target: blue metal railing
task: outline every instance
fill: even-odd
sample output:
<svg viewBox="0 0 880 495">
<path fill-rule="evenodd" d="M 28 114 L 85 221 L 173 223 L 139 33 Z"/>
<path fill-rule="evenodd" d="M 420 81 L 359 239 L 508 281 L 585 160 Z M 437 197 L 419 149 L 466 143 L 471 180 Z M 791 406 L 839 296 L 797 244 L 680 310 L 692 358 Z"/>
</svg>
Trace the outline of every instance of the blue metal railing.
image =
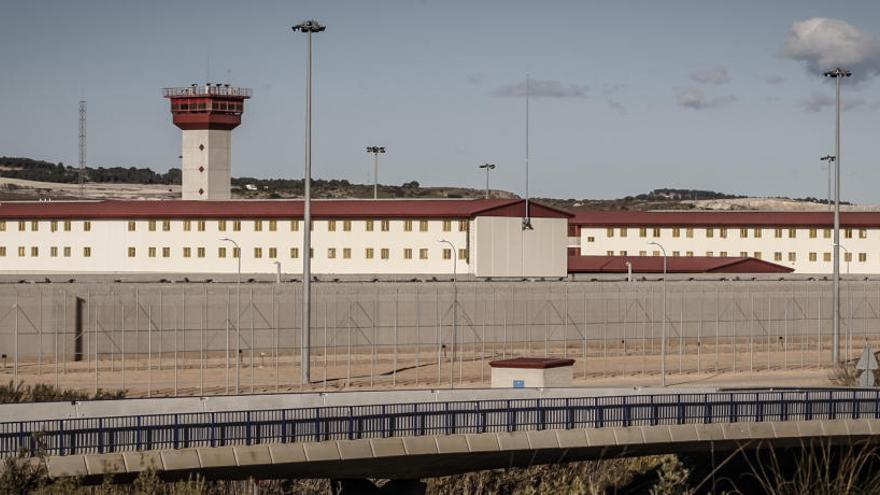
<svg viewBox="0 0 880 495">
<path fill-rule="evenodd" d="M 666 425 L 696 423 L 721 423 L 837 419 L 880 419 L 880 390 L 836 390 L 637 395 L 605 397 L 522 399 L 321 407 L 289 409 L 186 413 L 10 422 L 0 423 L 0 457 L 13 455 L 23 451 L 30 454 L 64 455 L 78 453 L 100 453 L 275 443 L 308 442 L 329 440 L 532 430 Z"/>
</svg>

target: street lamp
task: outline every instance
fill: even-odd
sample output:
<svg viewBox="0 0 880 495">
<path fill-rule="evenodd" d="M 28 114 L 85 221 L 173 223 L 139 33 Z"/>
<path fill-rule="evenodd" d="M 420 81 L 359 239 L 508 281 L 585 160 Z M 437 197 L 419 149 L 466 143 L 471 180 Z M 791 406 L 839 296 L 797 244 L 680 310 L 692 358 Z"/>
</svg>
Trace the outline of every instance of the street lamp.
<svg viewBox="0 0 880 495">
<path fill-rule="evenodd" d="M 835 161 L 834 214 L 833 280 L 833 306 L 832 359 L 836 367 L 839 363 L 840 313 L 840 259 L 839 238 L 840 230 L 840 132 L 840 85 L 841 79 L 853 75 L 850 71 L 838 67 L 824 73 L 824 76 L 835 79 L 836 91 L 835 148 Z"/>
<path fill-rule="evenodd" d="M 378 199 L 378 154 L 385 154 L 385 146 L 367 146 L 365 150 L 369 153 L 373 153 L 374 157 L 374 193 L 373 200 Z"/>
<path fill-rule="evenodd" d="M 839 245 L 841 246 L 839 247 L 845 251 L 845 255 L 847 268 L 847 275 L 851 274 L 850 273 L 851 252 L 843 245 Z"/>
<path fill-rule="evenodd" d="M 236 376 L 235 393 L 238 394 L 240 389 L 240 318 L 241 274 L 241 251 L 237 242 L 229 238 L 224 238 L 219 241 L 232 243 L 233 247 L 233 257 L 237 259 L 236 308 Z M 230 357 L 229 332 L 228 323 L 227 321 L 226 334 L 226 391 L 228 394 L 229 384 L 229 361 Z"/>
<path fill-rule="evenodd" d="M 281 282 L 281 262 L 276 260 L 276 261 L 272 262 L 275 264 L 276 268 L 276 284 L 280 284 Z"/>
<path fill-rule="evenodd" d="M 661 383 L 662 387 L 666 387 L 666 350 L 667 330 L 666 332 L 667 318 L 667 256 L 665 248 L 657 242 L 653 241 L 647 244 L 659 247 L 661 249 L 663 256 L 663 318 L 661 334 Z"/>
<path fill-rule="evenodd" d="M 485 199 L 489 199 L 490 196 L 489 177 L 490 170 L 494 170 L 497 166 L 494 164 L 486 163 L 478 166 L 481 169 L 486 169 L 486 178 Z"/>
<path fill-rule="evenodd" d="M 456 287 L 457 270 L 456 249 L 454 244 L 447 240 L 443 239 L 438 241 L 440 243 L 449 245 L 452 252 L 451 258 L 453 262 L 453 277 L 452 281 L 453 293 L 453 324 L 451 340 L 450 382 L 450 388 L 454 388 L 454 368 L 456 352 L 457 330 L 457 285 Z"/>
<path fill-rule="evenodd" d="M 821 161 L 825 162 L 828 169 L 827 199 L 827 203 L 830 209 L 831 208 L 832 182 L 832 178 L 834 167 L 834 163 L 836 159 L 833 155 L 826 155 L 820 158 Z"/>
<path fill-rule="evenodd" d="M 299 31 L 307 34 L 307 89 L 306 108 L 307 118 L 305 152 L 304 189 L 304 218 L 303 241 L 303 284 L 302 307 L 301 360 L 301 384 L 309 384 L 310 372 L 310 319 L 311 309 L 310 305 L 311 287 L 311 255 L 311 213 L 310 209 L 311 195 L 310 189 L 311 177 L 312 108 L 312 34 L 324 31 L 326 27 L 313 20 L 309 20 L 293 26 L 293 31 Z"/>
</svg>

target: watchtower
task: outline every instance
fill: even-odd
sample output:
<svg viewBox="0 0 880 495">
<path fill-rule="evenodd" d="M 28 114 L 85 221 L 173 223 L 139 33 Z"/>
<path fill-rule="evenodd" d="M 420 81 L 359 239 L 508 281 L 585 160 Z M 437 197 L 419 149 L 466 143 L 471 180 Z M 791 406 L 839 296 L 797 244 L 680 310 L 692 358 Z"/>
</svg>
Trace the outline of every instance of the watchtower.
<svg viewBox="0 0 880 495">
<path fill-rule="evenodd" d="M 233 87 L 229 85 L 207 83 L 203 85 L 193 84 L 189 87 L 163 88 L 163 96 L 170 100 L 174 124 L 182 130 L 181 170 L 182 174 L 182 199 L 209 200 L 225 200 L 231 197 L 230 173 L 231 169 L 231 130 L 240 125 L 245 99 L 251 98 L 251 89 Z"/>
</svg>

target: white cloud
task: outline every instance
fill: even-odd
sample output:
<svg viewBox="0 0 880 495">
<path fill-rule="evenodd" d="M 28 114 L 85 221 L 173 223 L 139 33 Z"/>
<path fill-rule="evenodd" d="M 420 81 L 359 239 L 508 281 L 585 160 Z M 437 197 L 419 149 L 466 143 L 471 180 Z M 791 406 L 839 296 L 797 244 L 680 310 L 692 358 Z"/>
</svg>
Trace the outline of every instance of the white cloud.
<svg viewBox="0 0 880 495">
<path fill-rule="evenodd" d="M 528 89 L 530 97 L 569 98 L 582 98 L 587 97 L 589 87 L 586 85 L 580 85 L 568 83 L 564 83 L 556 80 L 529 80 Z M 490 95 L 502 97 L 524 97 L 526 94 L 526 81 L 515 83 L 502 86 L 492 91 Z"/>
<path fill-rule="evenodd" d="M 716 66 L 702 68 L 690 74 L 690 78 L 694 81 L 701 84 L 712 84 L 719 85 L 724 84 L 730 81 L 730 78 L 726 68 L 717 64 Z"/>
<path fill-rule="evenodd" d="M 819 74 L 839 66 L 852 71 L 855 79 L 863 79 L 880 73 L 880 40 L 874 35 L 859 29 L 841 20 L 822 18 L 813 18 L 800 22 L 795 22 L 790 29 L 785 41 L 782 52 L 784 56 L 803 63 L 810 72 Z"/>
<path fill-rule="evenodd" d="M 722 107 L 733 102 L 738 98 L 732 95 L 720 96 L 711 98 L 707 96 L 701 89 L 693 87 L 689 87 L 676 90 L 676 99 L 679 106 L 695 110 L 701 110 Z"/>
<path fill-rule="evenodd" d="M 800 101 L 800 104 L 803 109 L 810 112 L 819 112 L 828 107 L 834 107 L 836 101 L 835 97 L 827 94 L 817 92 L 813 92 L 810 96 Z M 841 110 L 845 111 L 865 106 L 867 101 L 861 98 L 841 98 Z"/>
</svg>

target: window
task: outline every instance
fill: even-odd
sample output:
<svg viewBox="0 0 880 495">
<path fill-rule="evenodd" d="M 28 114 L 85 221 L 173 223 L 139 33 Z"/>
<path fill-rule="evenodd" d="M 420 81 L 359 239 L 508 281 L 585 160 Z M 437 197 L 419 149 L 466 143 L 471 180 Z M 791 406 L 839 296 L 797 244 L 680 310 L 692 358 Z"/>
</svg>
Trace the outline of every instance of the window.
<svg viewBox="0 0 880 495">
<path fill-rule="evenodd" d="M 859 229 L 859 238 L 862 239 L 866 239 L 867 237 L 867 230 L 865 229 Z"/>
<path fill-rule="evenodd" d="M 740 238 L 748 238 L 748 229 L 746 228 L 740 228 Z"/>
<path fill-rule="evenodd" d="M 680 228 L 676 227 L 672 229 L 672 237 L 675 238 L 679 238 L 680 236 Z"/>
<path fill-rule="evenodd" d="M 848 252 L 847 251 L 844 255 L 844 261 L 847 262 L 847 263 L 852 261 L 852 253 Z"/>
<path fill-rule="evenodd" d="M 442 251 L 442 259 L 447 260 L 453 259 L 452 258 L 452 250 L 449 248 L 444 248 Z"/>
<path fill-rule="evenodd" d="M 831 238 L 831 229 L 827 228 L 823 230 L 823 237 L 827 239 Z"/>
<path fill-rule="evenodd" d="M 163 224 L 162 229 L 164 231 L 170 231 L 171 229 L 171 221 L 169 220 L 163 220 Z"/>
<path fill-rule="evenodd" d="M 653 228 L 653 237 L 660 237 L 661 233 L 661 229 L 659 228 Z"/>
<path fill-rule="evenodd" d="M 782 252 L 775 252 L 774 255 L 774 261 L 782 261 Z"/>
<path fill-rule="evenodd" d="M 299 231 L 299 221 L 297 220 L 291 220 L 290 223 L 290 229 L 292 232 Z"/>
<path fill-rule="evenodd" d="M 198 221 L 197 222 L 197 230 L 202 232 L 206 230 L 206 221 L 204 220 L 200 220 Z"/>
<path fill-rule="evenodd" d="M 620 256 L 627 256 L 627 254 L 628 254 L 626 250 L 621 250 L 619 253 Z"/>
<path fill-rule="evenodd" d="M 6 255 L 6 247 L 4 246 L 0 246 L 0 257 L 5 257 Z"/>
<path fill-rule="evenodd" d="M 721 251 L 720 253 L 719 251 L 719 256 L 722 257 L 727 257 L 728 253 L 725 251 Z"/>
<path fill-rule="evenodd" d="M 58 222 L 53 220 L 53 221 L 50 222 L 50 231 L 52 232 L 56 232 L 58 229 Z M 5 230 L 5 226 L 4 224 L 4 228 L 0 230 Z"/>
<path fill-rule="evenodd" d="M 782 229 L 780 228 L 775 228 L 774 231 L 774 237 L 777 238 L 782 238 Z"/>
<path fill-rule="evenodd" d="M 226 248 L 227 247 L 219 247 L 218 250 L 218 257 L 221 258 L 226 258 L 227 253 Z"/>
<path fill-rule="evenodd" d="M 6 221 L 4 220 L 0 220 L 0 231 L 6 231 Z"/>
<path fill-rule="evenodd" d="M 226 231 L 226 220 L 219 220 L 218 223 L 218 231 Z"/>
<path fill-rule="evenodd" d="M 686 251 L 686 256 L 691 257 L 693 257 L 694 254 L 693 251 Z"/>
<path fill-rule="evenodd" d="M 867 254 L 865 253 L 859 253 L 858 256 L 858 261 L 861 262 L 866 262 L 867 260 Z"/>
<path fill-rule="evenodd" d="M 817 229 L 815 228 L 810 228 L 809 231 L 809 238 L 816 238 L 817 236 Z"/>
<path fill-rule="evenodd" d="M 823 261 L 825 262 L 829 262 L 832 260 L 832 256 L 830 252 L 827 252 L 823 253 Z"/>
<path fill-rule="evenodd" d="M 652 251 L 652 256 L 660 256 L 661 252 L 659 250 L 656 250 Z"/>
<path fill-rule="evenodd" d="M 136 248 L 134 247 L 128 247 L 128 257 L 135 257 L 136 255 Z"/>
<path fill-rule="evenodd" d="M 351 225 L 351 220 L 344 220 L 343 223 L 343 231 L 349 232 L 351 229 L 352 223 Z"/>
<path fill-rule="evenodd" d="M 269 220 L 269 231 L 277 231 L 277 220 Z"/>
<path fill-rule="evenodd" d="M 19 221 L 18 224 L 18 230 L 21 231 L 25 231 L 26 229 L 26 222 L 24 221 Z"/>
<path fill-rule="evenodd" d="M 191 220 L 184 220 L 183 223 L 183 231 L 191 231 L 191 225 L 192 227 Z"/>
<path fill-rule="evenodd" d="M 365 258 L 368 259 L 373 259 L 374 257 L 374 249 L 372 248 L 365 248 Z"/>
<path fill-rule="evenodd" d="M 627 237 L 627 228 L 623 227 L 622 227 L 620 228 L 619 229 L 619 233 L 620 237 Z"/>
<path fill-rule="evenodd" d="M 155 258 L 157 253 L 156 247 L 149 247 L 148 250 L 148 257 L 153 258 Z"/>
<path fill-rule="evenodd" d="M 754 252 L 753 255 L 753 257 L 759 260 L 762 259 L 762 253 L 760 252 Z"/>
<path fill-rule="evenodd" d="M 134 221 L 128 221 L 128 231 L 135 231 L 136 229 L 136 222 Z"/>
<path fill-rule="evenodd" d="M 149 220 L 148 223 L 148 230 L 151 231 L 156 231 L 156 229 L 157 225 L 155 220 Z"/>
<path fill-rule="evenodd" d="M 57 257 L 58 255 L 58 249 L 56 246 L 52 246 L 51 248 L 50 246 L 50 256 L 53 257 Z M 5 252 L 5 248 L 3 248 L 4 250 Z"/>
<path fill-rule="evenodd" d="M 788 237 L 791 238 L 796 238 L 796 234 L 797 230 L 793 228 L 789 228 L 788 231 Z"/>
<path fill-rule="evenodd" d="M 262 222 L 262 220 L 254 220 L 254 231 L 262 231 L 263 227 Z"/>
<path fill-rule="evenodd" d="M 390 259 L 390 252 L 389 248 L 381 248 L 380 253 L 381 259 L 386 260 Z"/>
<path fill-rule="evenodd" d="M 170 256 L 170 247 L 163 247 L 162 250 L 162 257 L 165 258 L 169 258 Z"/>
<path fill-rule="evenodd" d="M 390 230 L 390 221 L 388 220 L 382 220 L 381 223 L 381 231 L 386 231 L 386 232 Z"/>
<path fill-rule="evenodd" d="M 262 258 L 262 248 L 260 247 L 255 247 L 253 251 L 254 255 L 253 253 L 254 258 Z"/>
<path fill-rule="evenodd" d="M 590 243 L 596 242 L 595 241 L 595 237 L 591 236 L 588 236 L 587 238 L 587 242 Z"/>
<path fill-rule="evenodd" d="M 458 252 L 458 256 L 459 260 L 467 260 L 467 249 L 461 248 L 459 248 Z"/>
<path fill-rule="evenodd" d="M 39 256 L 39 248 L 36 246 L 32 246 L 30 252 L 31 250 L 31 255 L 32 257 L 36 257 Z"/>
<path fill-rule="evenodd" d="M 351 257 L 351 248 L 343 248 L 343 259 L 350 259 Z"/>
<path fill-rule="evenodd" d="M 91 257 L 92 252 L 91 247 L 84 247 L 83 250 L 83 256 L 86 257 Z"/>
<path fill-rule="evenodd" d="M 713 255 L 713 251 L 707 251 L 705 254 L 705 256 L 710 257 L 714 256 Z"/>
<path fill-rule="evenodd" d="M 295 248 L 290 248 L 290 257 L 293 259 L 299 258 L 299 248 L 293 247 Z"/>
<path fill-rule="evenodd" d="M 64 231 L 71 231 L 72 223 L 70 220 L 65 220 L 63 226 Z"/>
<path fill-rule="evenodd" d="M 71 247 L 67 246 L 63 248 L 63 256 L 66 257 L 70 257 L 71 255 Z"/>
<path fill-rule="evenodd" d="M 25 257 L 26 255 L 26 250 L 24 246 L 19 246 L 18 249 L 18 256 L 21 257 Z"/>
<path fill-rule="evenodd" d="M 197 257 L 200 258 L 205 258 L 206 254 L 206 248 L 204 247 L 198 247 L 197 250 Z"/>
<path fill-rule="evenodd" d="M 850 239 L 852 238 L 852 229 L 848 228 L 846 229 L 844 229 L 844 234 L 845 238 Z"/>
<path fill-rule="evenodd" d="M 37 221 L 31 221 L 31 230 L 34 231 L 38 231 L 39 229 L 39 222 Z"/>
<path fill-rule="evenodd" d="M 687 228 L 686 231 L 686 237 L 689 238 L 693 238 L 694 231 L 693 228 Z"/>
<path fill-rule="evenodd" d="M 640 228 L 639 229 L 639 236 L 642 238 L 647 237 L 647 228 L 643 227 L 642 227 Z"/>
<path fill-rule="evenodd" d="M 405 220 L 404 223 L 404 231 L 406 231 L 407 232 L 412 231 L 412 227 L 413 225 L 411 220 Z"/>
<path fill-rule="evenodd" d="M 183 250 L 183 257 L 186 258 L 190 258 L 191 256 L 191 248 L 189 247 L 184 247 Z"/>
<path fill-rule="evenodd" d="M 740 256 L 743 257 L 749 257 L 748 252 L 742 251 L 741 253 L 740 251 Z"/>
<path fill-rule="evenodd" d="M 442 223 L 442 230 L 445 232 L 450 232 L 452 229 L 452 221 L 450 220 L 444 220 Z"/>
<path fill-rule="evenodd" d="M 426 248 L 420 248 L 419 253 L 419 259 L 423 260 L 427 260 L 428 258 L 428 249 Z"/>
<path fill-rule="evenodd" d="M 365 223 L 365 231 L 371 232 L 374 231 L 374 221 L 372 220 L 366 220 Z"/>
<path fill-rule="evenodd" d="M 810 262 L 816 262 L 817 260 L 817 253 L 815 252 L 811 252 L 808 254 L 808 258 Z"/>
<path fill-rule="evenodd" d="M 788 255 L 788 261 L 791 262 L 796 262 L 796 252 L 789 252 Z"/>
<path fill-rule="evenodd" d="M 428 231 L 428 221 L 426 220 L 420 220 L 419 227 L 419 228 L 421 232 L 425 232 Z"/>
<path fill-rule="evenodd" d="M 277 248 L 275 247 L 270 247 L 268 250 L 268 256 L 270 259 L 274 259 L 277 258 Z"/>
<path fill-rule="evenodd" d="M 459 230 L 460 232 L 464 232 L 468 231 L 468 221 L 466 220 L 459 220 Z"/>
<path fill-rule="evenodd" d="M 647 256 L 647 251 L 643 250 L 642 249 L 639 253 L 639 256 Z"/>
<path fill-rule="evenodd" d="M 334 220 L 328 220 L 327 223 L 327 230 L 330 232 L 336 231 L 336 221 Z"/>
<path fill-rule="evenodd" d="M 720 228 L 720 237 L 723 238 L 727 238 L 727 228 Z"/>
<path fill-rule="evenodd" d="M 413 252 L 411 248 L 404 248 L 403 253 L 403 258 L 406 260 L 411 260 L 413 255 Z"/>
<path fill-rule="evenodd" d="M 327 258 L 330 259 L 335 259 L 336 257 L 336 249 L 334 248 L 328 248 L 327 251 Z"/>
<path fill-rule="evenodd" d="M 239 220 L 234 220 L 233 223 L 233 231 L 240 231 L 241 229 L 241 221 Z"/>
<path fill-rule="evenodd" d="M 612 227 L 608 227 L 607 230 L 607 237 L 610 238 L 614 237 L 614 228 Z"/>
<path fill-rule="evenodd" d="M 83 230 L 87 232 L 91 231 L 91 221 L 84 221 L 83 224 Z"/>
<path fill-rule="evenodd" d="M 680 256 L 680 252 L 678 251 L 673 251 L 672 254 L 673 257 L 677 257 Z"/>
<path fill-rule="evenodd" d="M 761 238 L 762 236 L 762 229 L 760 228 L 754 228 L 753 233 L 753 237 L 756 238 Z"/>
<path fill-rule="evenodd" d="M 606 253 L 608 256 L 614 256 L 614 252 L 613 250 L 610 250 L 606 251 Z"/>
<path fill-rule="evenodd" d="M 705 235 L 706 233 L 706 238 L 713 238 L 714 236 L 714 229 L 712 228 L 706 228 Z"/>
</svg>

